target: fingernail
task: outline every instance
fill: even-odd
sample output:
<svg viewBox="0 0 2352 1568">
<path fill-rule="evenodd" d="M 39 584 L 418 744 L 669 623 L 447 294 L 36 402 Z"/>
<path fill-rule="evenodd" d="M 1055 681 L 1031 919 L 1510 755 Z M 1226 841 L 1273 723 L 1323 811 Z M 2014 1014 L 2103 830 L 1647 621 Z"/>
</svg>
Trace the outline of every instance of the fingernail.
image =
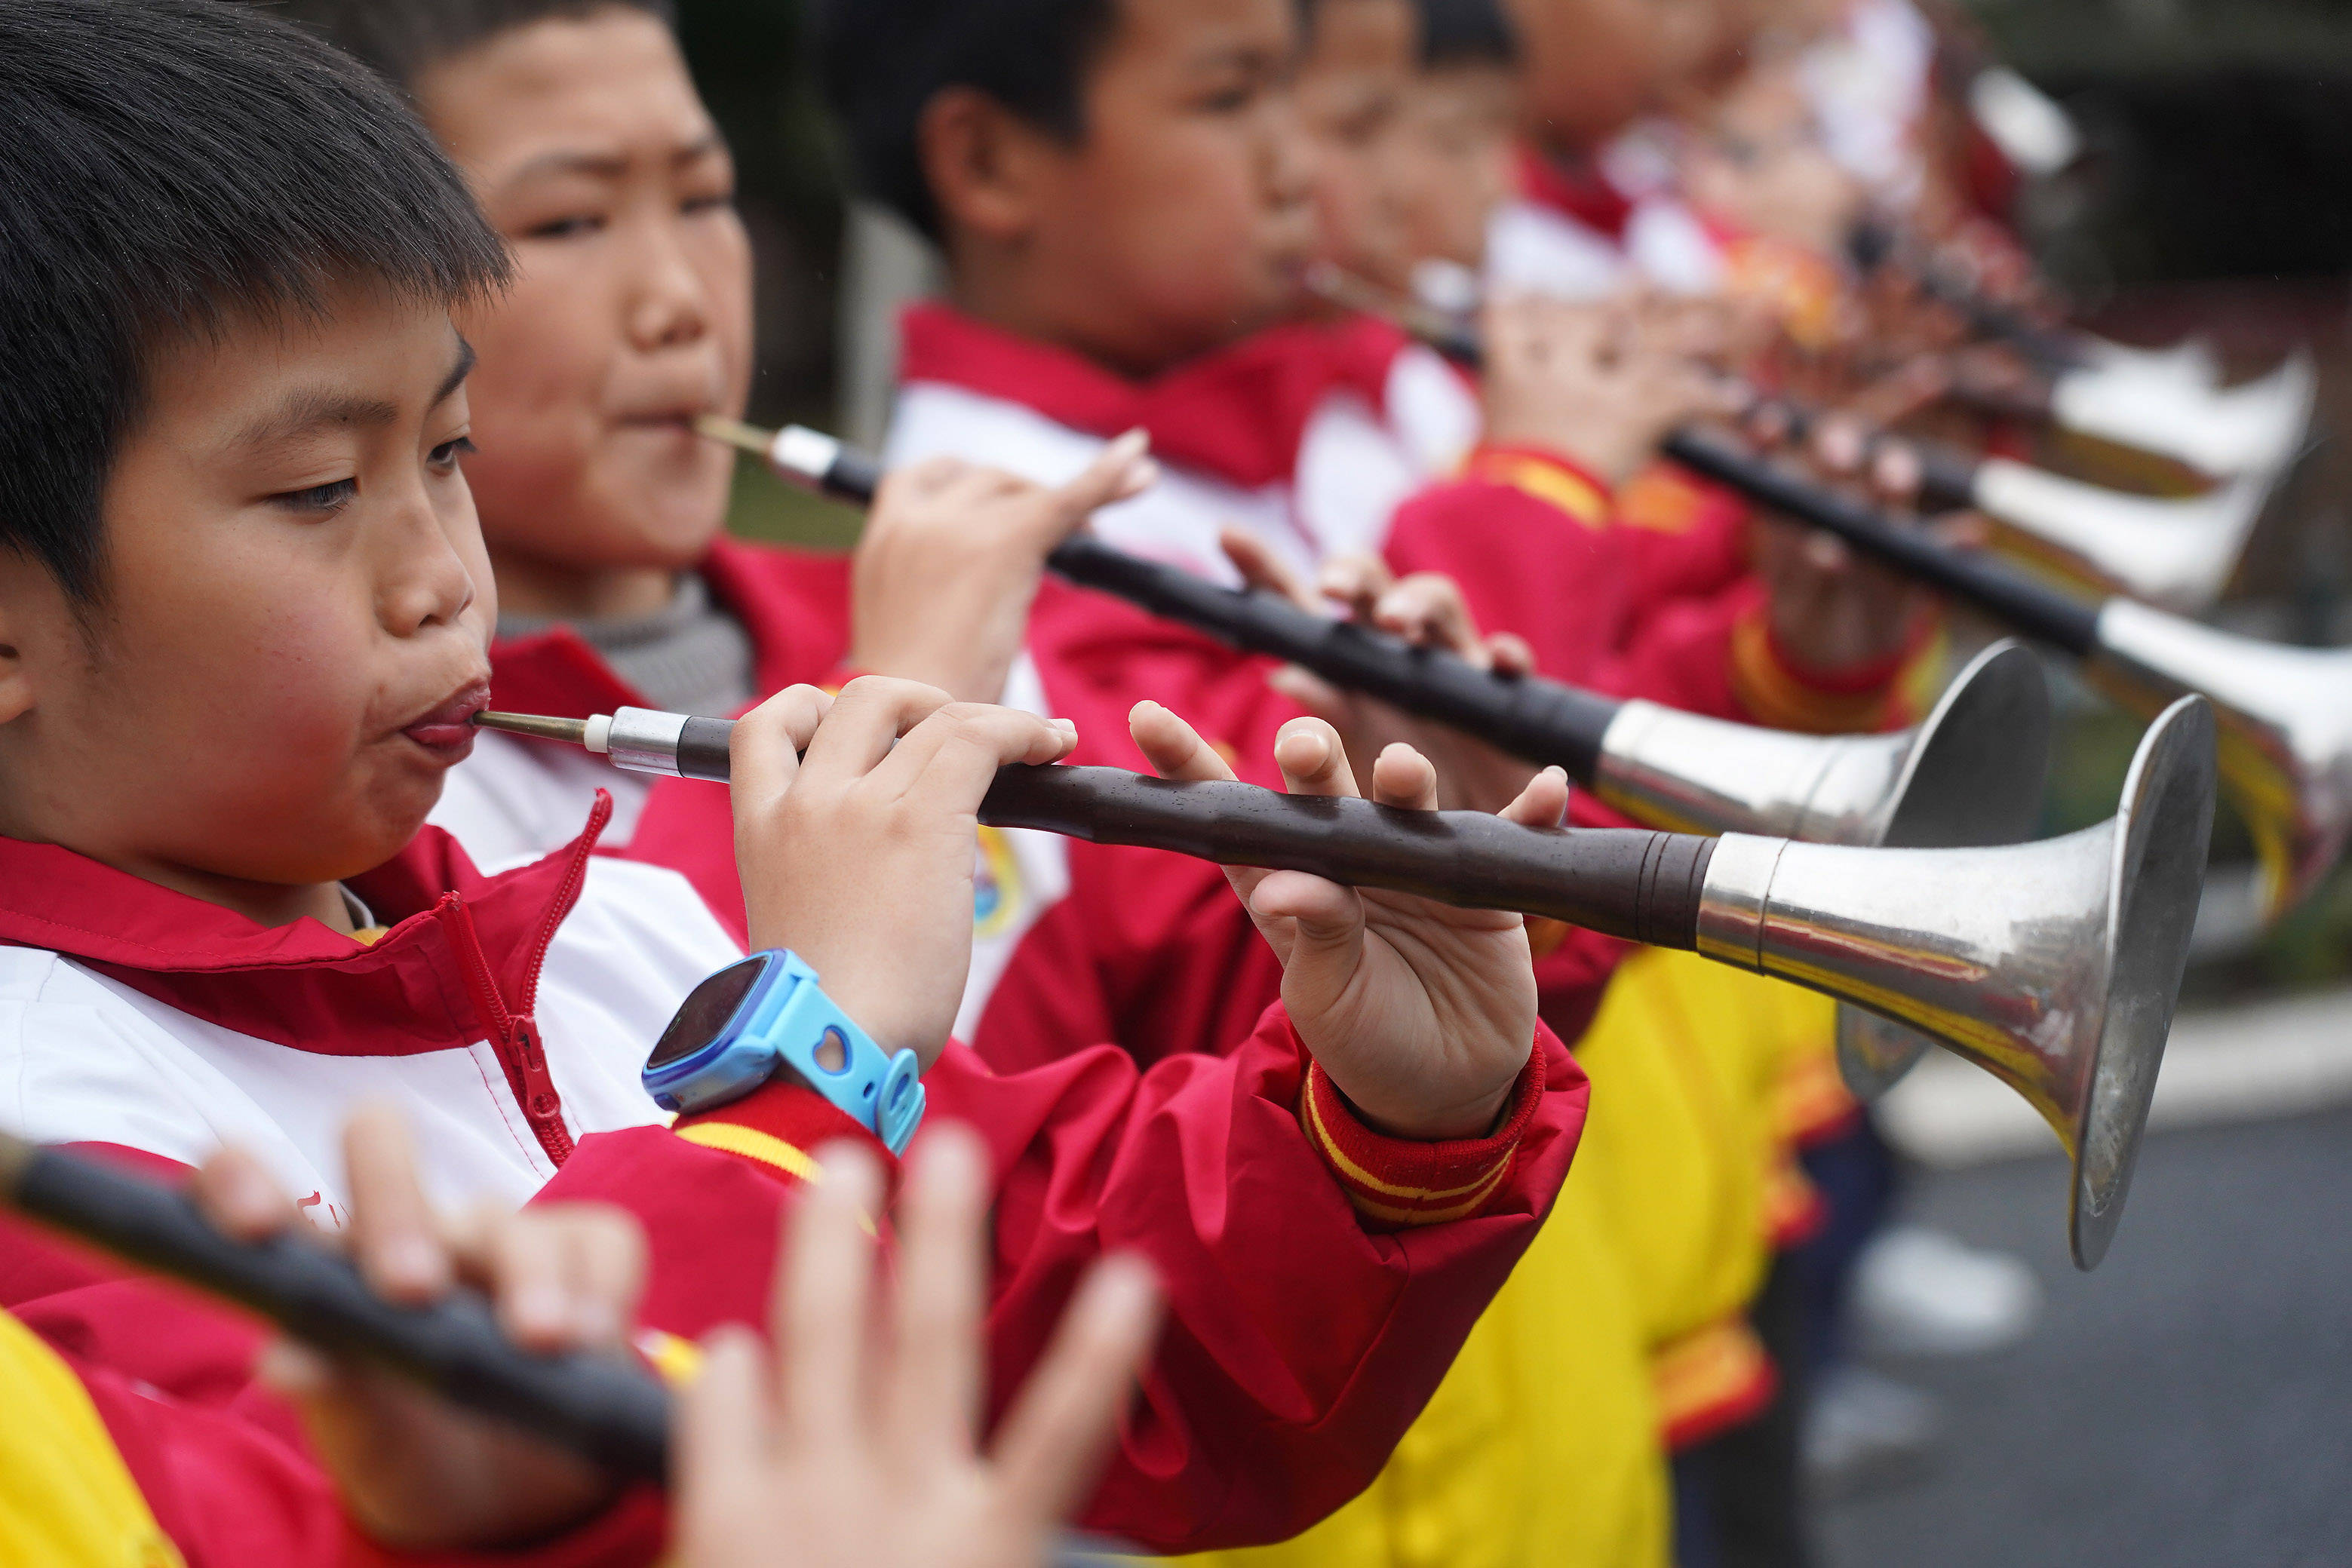
<svg viewBox="0 0 2352 1568">
<path fill-rule="evenodd" d="M 508 1299 L 509 1314 L 520 1335 L 534 1339 L 560 1338 L 576 1320 L 574 1303 L 567 1293 L 553 1283 L 526 1283 L 513 1291 Z"/>
<path fill-rule="evenodd" d="M 624 1337 L 624 1328 L 617 1311 L 613 1304 L 600 1298 L 583 1296 L 573 1303 L 573 1328 L 579 1343 L 590 1345 L 604 1345 L 616 1343 Z"/>
<path fill-rule="evenodd" d="M 429 1292 L 439 1289 L 445 1281 L 445 1260 L 439 1249 L 423 1236 L 403 1235 L 388 1239 L 377 1251 L 376 1265 L 387 1289 L 396 1292 Z"/>
<path fill-rule="evenodd" d="M 1074 738 L 1077 733 L 1077 727 L 1074 720 L 1065 717 L 1057 717 L 1051 721 L 1054 728 Z"/>
</svg>

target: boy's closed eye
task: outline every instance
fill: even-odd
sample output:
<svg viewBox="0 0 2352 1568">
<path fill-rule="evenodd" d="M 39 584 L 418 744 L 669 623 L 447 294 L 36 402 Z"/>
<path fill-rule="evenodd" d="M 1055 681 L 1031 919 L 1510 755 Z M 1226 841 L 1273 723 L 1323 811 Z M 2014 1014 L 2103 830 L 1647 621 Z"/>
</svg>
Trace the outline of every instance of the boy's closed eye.
<svg viewBox="0 0 2352 1568">
<path fill-rule="evenodd" d="M 340 512 L 357 497 L 360 481 L 355 476 L 278 493 L 268 497 L 271 504 L 290 512 L 314 514 Z M 478 450 L 471 438 L 461 436 L 439 444 L 427 453 L 427 465 L 436 474 L 446 477 L 457 472 L 464 456 Z"/>
</svg>

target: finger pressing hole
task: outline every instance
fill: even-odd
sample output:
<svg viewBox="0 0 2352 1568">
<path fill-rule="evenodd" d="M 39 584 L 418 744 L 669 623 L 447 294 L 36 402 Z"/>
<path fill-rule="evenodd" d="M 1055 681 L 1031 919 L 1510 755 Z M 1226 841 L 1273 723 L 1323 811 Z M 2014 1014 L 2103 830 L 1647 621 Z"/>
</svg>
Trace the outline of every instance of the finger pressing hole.
<svg viewBox="0 0 2352 1568">
<path fill-rule="evenodd" d="M 1374 799 L 1382 804 L 1411 810 L 1436 810 L 1437 801 L 1437 778 L 1434 765 L 1412 747 L 1399 741 L 1384 748 L 1373 768 Z"/>
</svg>

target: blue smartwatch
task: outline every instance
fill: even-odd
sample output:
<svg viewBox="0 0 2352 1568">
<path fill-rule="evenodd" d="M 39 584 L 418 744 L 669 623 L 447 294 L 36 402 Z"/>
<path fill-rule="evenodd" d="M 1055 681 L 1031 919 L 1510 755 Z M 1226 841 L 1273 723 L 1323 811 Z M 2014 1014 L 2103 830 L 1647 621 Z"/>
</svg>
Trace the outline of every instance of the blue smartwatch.
<svg viewBox="0 0 2352 1568">
<path fill-rule="evenodd" d="M 707 1110 L 745 1097 L 773 1076 L 787 1074 L 831 1101 L 898 1155 L 903 1153 L 923 1116 L 926 1099 L 916 1055 L 907 1049 L 888 1056 L 820 989 L 817 974 L 788 950 L 760 952 L 703 981 L 682 1005 L 657 1043 L 642 1074 L 646 1088 L 663 1108 L 682 1113 Z"/>
</svg>

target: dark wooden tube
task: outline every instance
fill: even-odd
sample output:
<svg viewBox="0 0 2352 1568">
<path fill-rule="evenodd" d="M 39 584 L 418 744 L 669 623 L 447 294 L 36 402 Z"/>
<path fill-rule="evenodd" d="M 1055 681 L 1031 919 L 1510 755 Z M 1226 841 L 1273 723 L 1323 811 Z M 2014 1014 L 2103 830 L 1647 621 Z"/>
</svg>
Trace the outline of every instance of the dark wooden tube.
<svg viewBox="0 0 2352 1568">
<path fill-rule="evenodd" d="M 1478 812 L 1422 812 L 1387 808 L 1360 800 L 1291 796 L 1237 783 L 1177 783 L 1114 769 L 1050 767 L 1005 768 L 982 804 L 982 820 L 997 826 L 1033 828 L 1101 843 L 1148 846 L 1221 863 L 1305 871 L 1351 885 L 1405 893 L 1463 907 L 1507 910 L 1555 919 L 1642 944 L 1685 949 L 1694 946 L 1700 898 L 1715 840 L 1639 831 L 1534 830 Z"/>
<path fill-rule="evenodd" d="M 1695 945 L 1699 901 L 1715 840 L 1651 831 L 1534 830 L 1478 812 L 1421 812 L 1385 808 L 1363 800 L 1293 796 L 1234 782 L 1173 782 L 1112 768 L 1053 766 L 1003 768 L 981 806 L 981 821 L 1001 828 L 1028 828 L 1099 843 L 1153 848 L 1223 864 L 1305 871 L 1349 884 L 1410 894 L 1464 907 L 1500 909 L 1561 921 L 1643 944 L 1686 949 Z M 678 772 L 687 777 L 725 782 L 730 764 L 728 721 L 690 719 L 679 744 Z"/>
<path fill-rule="evenodd" d="M 2079 657 L 2097 650 L 2099 607 L 2043 585 L 1997 561 L 1955 549 L 1924 532 L 1902 528 L 1870 505 L 1854 500 L 1759 455 L 1731 435 L 1712 430 L 1685 429 L 1667 439 L 1665 455 L 1705 476 L 1731 486 L 1758 502 L 1830 532 L 1859 549 L 1928 584 L 1962 599 L 2029 636 L 2047 642 Z"/>
<path fill-rule="evenodd" d="M 522 1351 L 505 1338 L 487 1301 L 462 1289 L 427 1306 L 395 1305 L 374 1294 L 352 1262 L 295 1230 L 255 1243 L 233 1239 L 216 1229 L 183 1194 L 97 1160 L 39 1149 L 23 1158 L 6 1196 L 10 1207 L 143 1266 L 158 1270 L 252 1309 L 312 1344 L 389 1367 L 462 1406 L 509 1420 L 632 1479 L 667 1479 L 670 1399 L 660 1382 L 624 1357 L 580 1353 L 548 1357 Z"/>
<path fill-rule="evenodd" d="M 1171 567 L 1139 559 L 1093 540 L 1079 538 L 1056 549 L 1048 563 L 1056 573 L 1077 584 L 1111 594 L 1233 646 L 1297 664 L 1348 690 L 1369 695 L 1417 716 L 1448 725 L 1528 761 L 1562 767 L 1573 779 L 1590 785 L 1596 773 L 1605 734 L 1622 705 L 1541 677 L 1497 675 L 1445 653 L 1414 647 L 1384 633 L 1307 612 L 1276 594 L 1230 590 Z"/>
</svg>

